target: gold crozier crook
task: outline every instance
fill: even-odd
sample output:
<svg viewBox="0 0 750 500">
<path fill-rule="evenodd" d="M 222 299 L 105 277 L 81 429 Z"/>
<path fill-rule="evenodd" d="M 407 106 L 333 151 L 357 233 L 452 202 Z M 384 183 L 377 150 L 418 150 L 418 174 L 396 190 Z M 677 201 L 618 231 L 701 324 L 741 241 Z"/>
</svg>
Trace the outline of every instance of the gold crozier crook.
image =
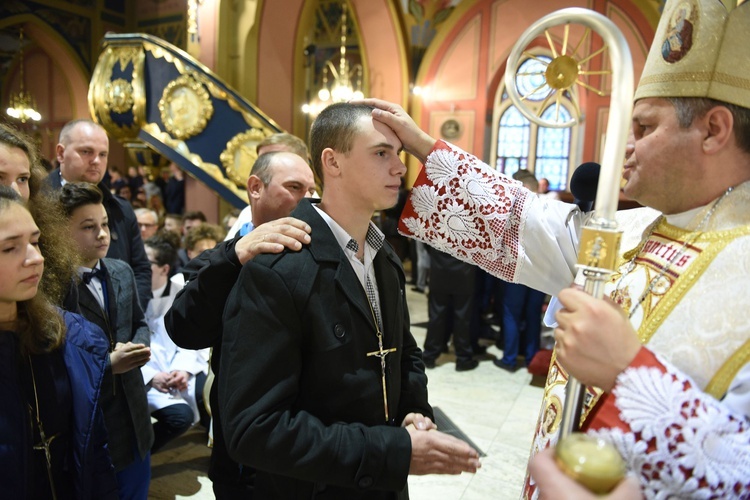
<svg viewBox="0 0 750 500">
<path fill-rule="evenodd" d="M 608 71 L 585 71 L 585 62 L 602 52 L 604 48 L 587 56 L 578 56 L 578 51 L 591 29 L 602 37 L 610 57 L 610 67 L 618 72 L 611 79 L 611 97 L 606 137 L 602 158 L 594 214 L 582 230 L 577 268 L 584 274 L 584 291 L 597 298 L 604 297 L 604 285 L 615 269 L 619 248 L 621 232 L 617 230 L 615 218 L 618 202 L 626 144 L 631 118 L 633 94 L 633 68 L 631 54 L 624 36 L 611 20 L 599 13 L 584 8 L 568 8 L 551 13 L 530 26 L 521 36 L 509 55 L 505 77 L 505 87 L 512 102 L 529 120 L 543 127 L 561 128 L 574 126 L 579 120 L 573 119 L 566 122 L 545 120 L 531 111 L 525 101 L 529 95 L 521 96 L 516 86 L 516 74 L 523 49 L 543 33 L 546 37 L 554 59 L 550 62 L 538 60 L 548 66 L 543 74 L 549 90 L 541 109 L 554 97 L 558 108 L 564 92 L 576 84 L 600 95 L 604 93 L 585 82 L 587 75 L 606 74 Z M 585 393 L 585 387 L 571 376 L 567 383 L 560 430 L 560 441 L 579 429 Z M 580 24 L 588 27 L 577 47 L 571 48 L 568 43 L 569 24 Z M 558 51 L 547 29 L 564 24 L 562 48 Z M 580 114 L 580 109 L 574 99 L 573 103 Z M 560 459 L 560 444 L 557 455 Z"/>
</svg>

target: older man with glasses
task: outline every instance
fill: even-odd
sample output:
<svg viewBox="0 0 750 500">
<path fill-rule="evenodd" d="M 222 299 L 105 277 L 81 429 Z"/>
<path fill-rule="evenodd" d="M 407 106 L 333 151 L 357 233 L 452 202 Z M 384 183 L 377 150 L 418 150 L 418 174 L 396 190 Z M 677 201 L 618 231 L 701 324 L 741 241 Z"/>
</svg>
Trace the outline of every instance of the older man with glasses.
<svg viewBox="0 0 750 500">
<path fill-rule="evenodd" d="M 142 239 L 144 241 L 150 237 L 155 235 L 159 227 L 159 221 L 158 214 L 152 210 L 144 208 L 137 208 L 135 212 Z"/>
</svg>

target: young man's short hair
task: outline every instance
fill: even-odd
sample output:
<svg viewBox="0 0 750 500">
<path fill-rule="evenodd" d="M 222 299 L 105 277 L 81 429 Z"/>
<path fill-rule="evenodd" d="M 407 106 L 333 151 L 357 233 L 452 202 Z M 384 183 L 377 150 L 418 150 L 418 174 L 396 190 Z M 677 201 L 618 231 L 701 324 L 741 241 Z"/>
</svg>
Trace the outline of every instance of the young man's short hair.
<svg viewBox="0 0 750 500">
<path fill-rule="evenodd" d="M 351 149 L 354 137 L 358 130 L 358 122 L 362 116 L 371 116 L 373 108 L 365 105 L 358 105 L 347 103 L 336 103 L 327 107 L 320 113 L 311 126 L 310 137 L 313 170 L 320 182 L 324 182 L 321 156 L 324 149 L 329 148 L 341 153 L 346 153 Z"/>
<path fill-rule="evenodd" d="M 157 233 L 157 234 L 148 238 L 144 241 L 144 245 L 153 249 L 155 263 L 159 266 L 169 265 L 172 266 L 177 258 L 177 248 L 174 244 L 174 240 L 166 236 L 162 233 Z"/>
</svg>

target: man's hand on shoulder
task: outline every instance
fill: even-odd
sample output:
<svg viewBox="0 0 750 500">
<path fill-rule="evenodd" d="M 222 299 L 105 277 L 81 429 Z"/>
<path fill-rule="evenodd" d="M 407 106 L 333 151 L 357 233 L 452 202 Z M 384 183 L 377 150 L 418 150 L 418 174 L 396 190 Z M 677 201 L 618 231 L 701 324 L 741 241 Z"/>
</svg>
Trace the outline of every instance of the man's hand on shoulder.
<svg viewBox="0 0 750 500">
<path fill-rule="evenodd" d="M 478 452 L 464 442 L 454 437 L 436 430 L 419 430 L 413 426 L 407 426 L 406 429 L 410 435 L 412 446 L 412 450 L 409 474 L 414 475 L 439 474 L 449 474 L 456 475 L 466 472 L 474 473 L 481 467 Z"/>
<path fill-rule="evenodd" d="M 235 246 L 235 252 L 241 265 L 243 265 L 259 254 L 268 253 L 280 253 L 286 248 L 295 251 L 301 250 L 303 244 L 307 244 L 311 241 L 310 237 L 311 227 L 306 223 L 293 217 L 287 217 L 259 225 L 237 242 Z"/>
</svg>

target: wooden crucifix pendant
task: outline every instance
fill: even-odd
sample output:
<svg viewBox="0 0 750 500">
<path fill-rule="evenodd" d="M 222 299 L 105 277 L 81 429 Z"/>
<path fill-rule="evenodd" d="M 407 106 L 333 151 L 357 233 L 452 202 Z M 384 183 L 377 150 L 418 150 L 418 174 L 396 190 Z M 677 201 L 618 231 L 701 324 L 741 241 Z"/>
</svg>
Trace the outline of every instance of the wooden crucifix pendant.
<svg viewBox="0 0 750 500">
<path fill-rule="evenodd" d="M 382 334 L 379 330 L 377 334 L 379 350 L 367 353 L 367 357 L 375 356 L 380 358 L 382 379 L 382 384 L 384 404 L 385 420 L 387 422 L 389 421 L 389 417 L 387 393 L 386 374 L 386 356 L 391 353 L 397 351 L 397 348 L 383 349 Z"/>
</svg>

